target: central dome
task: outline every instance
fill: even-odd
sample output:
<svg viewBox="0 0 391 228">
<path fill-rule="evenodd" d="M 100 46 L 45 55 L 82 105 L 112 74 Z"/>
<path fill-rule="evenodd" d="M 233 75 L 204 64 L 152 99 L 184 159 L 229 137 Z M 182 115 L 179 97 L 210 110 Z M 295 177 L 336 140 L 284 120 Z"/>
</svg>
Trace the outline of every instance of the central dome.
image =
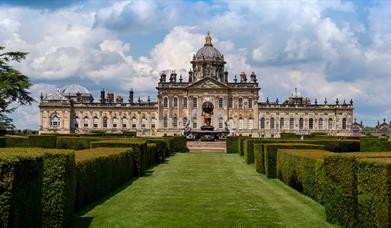
<svg viewBox="0 0 391 228">
<path fill-rule="evenodd" d="M 198 50 L 195 56 L 196 59 L 207 59 L 222 60 L 223 58 L 223 56 L 218 49 L 214 48 L 212 43 L 212 39 L 209 32 L 208 31 L 207 37 L 206 35 L 204 47 Z"/>
<path fill-rule="evenodd" d="M 71 84 L 63 87 L 60 91 L 62 94 L 71 95 L 76 95 L 77 93 L 84 94 L 90 94 L 90 92 L 84 87 L 80 85 L 76 84 Z"/>
</svg>

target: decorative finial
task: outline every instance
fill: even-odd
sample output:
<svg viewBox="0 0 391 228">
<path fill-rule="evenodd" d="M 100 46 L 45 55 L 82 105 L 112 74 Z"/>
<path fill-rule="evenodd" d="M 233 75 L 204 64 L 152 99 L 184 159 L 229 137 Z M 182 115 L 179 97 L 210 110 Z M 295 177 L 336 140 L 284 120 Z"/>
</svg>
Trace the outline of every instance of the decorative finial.
<svg viewBox="0 0 391 228">
<path fill-rule="evenodd" d="M 208 30 L 207 36 L 205 38 L 205 42 L 204 46 L 213 46 L 212 43 L 212 36 L 211 38 L 210 33 Z"/>
<path fill-rule="evenodd" d="M 315 99 L 315 105 L 318 105 L 318 101 L 319 100 Z"/>
</svg>

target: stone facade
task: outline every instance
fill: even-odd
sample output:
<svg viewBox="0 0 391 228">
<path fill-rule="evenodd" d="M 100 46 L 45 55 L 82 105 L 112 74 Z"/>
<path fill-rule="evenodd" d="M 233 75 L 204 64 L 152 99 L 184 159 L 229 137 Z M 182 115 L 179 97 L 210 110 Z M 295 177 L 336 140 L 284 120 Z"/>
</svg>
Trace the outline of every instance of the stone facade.
<svg viewBox="0 0 391 228">
<path fill-rule="evenodd" d="M 259 103 L 259 95 L 260 87 L 255 73 L 253 72 L 247 77 L 246 73 L 240 72 L 239 79 L 235 76 L 234 82 L 229 82 L 223 55 L 212 45 L 212 39 L 208 33 L 204 45 L 193 57 L 191 62 L 192 68 L 189 72 L 187 81 L 173 72 L 165 72 L 161 73 L 157 89 L 158 102 L 149 101 L 133 100 L 134 95 L 133 90 L 129 91 L 128 102 L 124 102 L 124 98 L 118 95 L 114 101 L 114 94 L 101 91 L 101 96 L 99 102 L 95 102 L 91 94 L 84 87 L 77 85 L 66 86 L 52 95 L 45 97 L 41 96 L 40 109 L 40 133 L 54 132 L 61 133 L 84 133 L 94 130 L 105 130 L 109 131 L 130 130 L 137 131 L 138 135 L 166 135 L 181 134 L 186 123 L 191 129 L 199 129 L 204 124 L 202 114 L 202 104 L 206 101 L 213 102 L 214 108 L 211 124 L 216 129 L 231 129 L 231 134 L 242 135 L 248 135 L 259 137 L 279 137 L 281 133 L 290 133 L 307 134 L 317 132 L 321 132 L 333 135 L 352 135 L 353 102 L 348 102 L 329 104 L 325 101 L 322 105 L 317 102 L 311 103 L 309 99 L 298 95 L 297 91 L 283 103 L 266 101 Z"/>
</svg>

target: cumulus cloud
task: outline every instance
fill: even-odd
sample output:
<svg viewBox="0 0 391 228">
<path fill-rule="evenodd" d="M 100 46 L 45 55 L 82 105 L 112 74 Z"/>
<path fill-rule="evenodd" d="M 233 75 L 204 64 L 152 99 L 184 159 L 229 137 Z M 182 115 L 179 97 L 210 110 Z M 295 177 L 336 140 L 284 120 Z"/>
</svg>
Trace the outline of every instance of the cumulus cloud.
<svg viewBox="0 0 391 228">
<path fill-rule="evenodd" d="M 213 43 L 224 55 L 231 80 L 234 75 L 244 71 L 249 74 L 254 70 L 259 77 L 262 89 L 261 100 L 266 96 L 283 99 L 288 96 L 295 87 L 299 88 L 304 95 L 322 100 L 327 96 L 330 100 L 355 98 L 356 102 L 356 115 L 372 124 L 374 120 L 370 115 L 389 118 L 391 107 L 383 102 L 391 96 L 389 88 L 391 67 L 388 63 L 391 59 L 391 31 L 386 21 L 390 21 L 391 3 L 384 2 L 368 7 L 368 15 L 360 13 L 354 2 L 334 1 L 287 2 L 283 4 L 276 2 L 236 1 L 218 2 L 187 2 L 121 1 L 117 2 L 86 2 L 52 10 L 23 7 L 0 6 L 0 45 L 6 46 L 8 50 L 17 50 L 26 51 L 30 53 L 25 61 L 15 66 L 29 76 L 36 85 L 32 89 L 35 93 L 46 87 L 52 89 L 73 82 L 81 83 L 94 92 L 103 87 L 125 95 L 130 88 L 134 88 L 140 96 L 155 95 L 155 88 L 159 74 L 162 70 L 175 70 L 186 78 L 192 56 L 203 45 L 205 33 L 210 29 L 213 37 Z M 36 124 L 25 124 L 19 120 L 18 127 L 30 126 L 36 128 Z M 135 50 L 150 47 L 141 54 Z M 22 115 L 24 107 L 16 115 Z M 135 40 L 142 34 L 143 39 Z"/>
</svg>

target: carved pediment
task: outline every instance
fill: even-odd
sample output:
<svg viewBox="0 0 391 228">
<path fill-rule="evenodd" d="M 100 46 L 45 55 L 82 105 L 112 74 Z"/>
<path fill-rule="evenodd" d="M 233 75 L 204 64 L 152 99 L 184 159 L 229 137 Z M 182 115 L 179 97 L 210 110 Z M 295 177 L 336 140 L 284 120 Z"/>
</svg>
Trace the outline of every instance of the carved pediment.
<svg viewBox="0 0 391 228">
<path fill-rule="evenodd" d="M 226 85 L 211 78 L 205 78 L 203 79 L 198 81 L 189 86 L 188 88 L 195 89 L 214 89 L 227 88 L 227 86 Z"/>
</svg>

